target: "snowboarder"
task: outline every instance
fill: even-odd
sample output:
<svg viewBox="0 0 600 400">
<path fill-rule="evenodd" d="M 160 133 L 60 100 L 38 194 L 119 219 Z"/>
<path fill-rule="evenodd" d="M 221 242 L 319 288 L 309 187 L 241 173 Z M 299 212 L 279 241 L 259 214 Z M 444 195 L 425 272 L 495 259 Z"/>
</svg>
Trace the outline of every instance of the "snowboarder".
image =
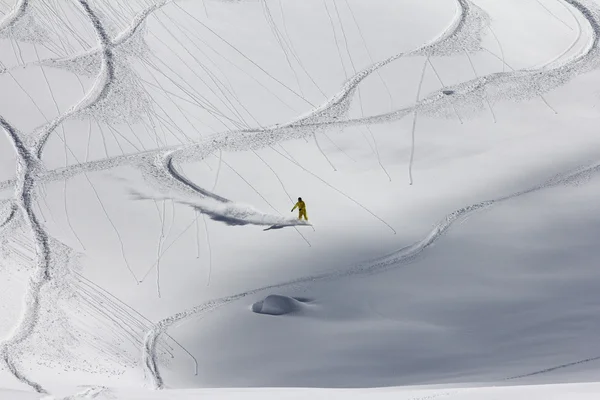
<svg viewBox="0 0 600 400">
<path fill-rule="evenodd" d="M 297 202 L 291 211 L 292 213 L 297 207 L 299 210 L 299 219 L 303 219 L 301 218 L 304 217 L 304 219 L 308 221 L 308 220 L 306 212 L 306 207 L 305 202 L 301 199 L 303 198 L 299 197 Z"/>
</svg>

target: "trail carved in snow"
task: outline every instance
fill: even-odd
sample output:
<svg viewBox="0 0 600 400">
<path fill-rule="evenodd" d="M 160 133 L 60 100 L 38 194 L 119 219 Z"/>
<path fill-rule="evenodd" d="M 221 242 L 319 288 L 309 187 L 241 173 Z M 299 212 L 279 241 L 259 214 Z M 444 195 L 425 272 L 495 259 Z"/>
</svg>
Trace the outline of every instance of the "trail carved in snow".
<svg viewBox="0 0 600 400">
<path fill-rule="evenodd" d="M 111 49 L 107 46 L 108 36 L 102 24 L 89 5 L 86 0 L 78 0 L 80 5 L 84 9 L 96 31 L 99 41 L 102 45 L 103 64 L 102 73 L 103 78 L 98 78 L 97 83 L 84 99 L 64 114 L 47 125 L 35 136 L 36 140 L 32 146 L 28 146 L 20 133 L 0 115 L 0 125 L 6 133 L 16 152 L 17 157 L 15 191 L 15 197 L 20 216 L 25 220 L 30 229 L 35 247 L 36 259 L 35 268 L 29 279 L 24 303 L 24 310 L 20 320 L 11 335 L 0 344 L 0 356 L 10 371 L 17 379 L 31 387 L 38 392 L 45 393 L 45 389 L 38 383 L 25 376 L 18 366 L 15 357 L 18 352 L 17 347 L 30 337 L 36 327 L 39 317 L 42 290 L 45 284 L 51 280 L 51 251 L 49 238 L 33 209 L 34 188 L 38 180 L 39 172 L 43 167 L 40 159 L 44 145 L 48 138 L 60 123 L 73 114 L 85 108 L 90 107 L 105 95 L 110 88 L 113 73 Z M 26 13 L 28 2 L 23 0 L 15 10 L 12 21 Z"/>
<path fill-rule="evenodd" d="M 312 126 L 333 125 L 349 126 L 355 124 L 388 122 L 402 117 L 416 111 L 423 112 L 440 112 L 440 104 L 451 106 L 455 111 L 456 99 L 471 99 L 478 94 L 480 99 L 489 95 L 483 92 L 489 87 L 498 89 L 497 98 L 507 97 L 514 98 L 516 94 L 521 94 L 520 98 L 535 97 L 548 91 L 552 88 L 564 83 L 569 79 L 596 66 L 600 28 L 597 9 L 593 11 L 578 0 L 563 0 L 575 8 L 586 18 L 592 29 L 592 37 L 589 44 L 580 54 L 560 65 L 547 70 L 517 71 L 492 74 L 452 87 L 446 87 L 411 107 L 378 116 L 339 122 L 323 122 L 318 112 L 289 125 L 298 128 L 305 128 L 304 123 L 312 117 L 318 119 Z M 416 257 L 437 240 L 457 221 L 478 210 L 521 196 L 547 188 L 563 184 L 579 177 L 598 172 L 600 164 L 595 164 L 566 175 L 556 177 L 542 184 L 527 190 L 496 199 L 475 204 L 455 211 L 440 221 L 424 239 L 372 263 L 355 267 L 349 270 L 305 277 L 291 281 L 259 288 L 208 302 L 160 321 L 154 329 L 148 333 L 145 342 L 143 360 L 154 387 L 162 388 L 164 384 L 153 351 L 157 338 L 171 326 L 193 316 L 213 310 L 224 305 L 256 293 L 276 288 L 380 271 L 405 264 Z M 347 112 L 352 94 L 360 82 L 370 74 L 401 56 L 397 55 L 378 63 L 349 80 L 342 91 L 322 109 L 329 111 L 333 110 L 334 119 Z M 447 96 L 444 92 L 451 92 L 453 96 Z M 459 20 L 464 20 L 465 12 Z"/>
<path fill-rule="evenodd" d="M 28 282 L 23 314 L 12 334 L 0 344 L 0 356 L 10 372 L 19 380 L 30 386 L 38 392 L 45 392 L 41 385 L 29 379 L 20 371 L 15 358 L 15 347 L 28 339 L 36 325 L 38 318 L 41 288 L 50 280 L 50 252 L 48 237 L 33 210 L 33 192 L 36 172 L 40 167 L 39 163 L 23 142 L 18 132 L 0 115 L 0 125 L 6 133 L 14 148 L 17 156 L 17 181 L 15 187 L 15 200 L 21 217 L 25 220 L 31 231 L 35 245 L 36 261 L 34 270 L 30 277 Z"/>
<path fill-rule="evenodd" d="M 551 69 L 543 67 L 539 69 L 491 74 L 457 85 L 443 88 L 411 106 L 390 113 L 354 119 L 344 119 L 357 88 L 364 79 L 385 66 L 402 57 L 410 55 L 448 55 L 476 49 L 475 42 L 460 38 L 481 34 L 487 18 L 480 9 L 465 0 L 461 0 L 458 18 L 450 27 L 450 33 L 441 35 L 442 42 L 428 44 L 412 52 L 395 55 L 358 73 L 347 81 L 340 92 L 322 106 L 302 117 L 288 123 L 256 130 L 244 130 L 218 134 L 196 143 L 159 149 L 87 163 L 82 163 L 65 168 L 47 172 L 41 179 L 45 181 L 64 179 L 88 171 L 98 171 L 125 165 L 142 166 L 151 170 L 163 169 L 163 173 L 169 174 L 165 166 L 188 161 L 198 161 L 218 150 L 239 151 L 264 148 L 285 140 L 302 138 L 314 135 L 315 131 L 390 122 L 402 118 L 415 112 L 452 117 L 461 106 L 469 109 L 487 97 L 491 100 L 507 99 L 524 100 L 538 96 L 566 82 L 576 75 L 595 68 L 598 60 L 598 33 L 597 10 L 592 11 L 576 0 L 564 0 L 582 13 L 593 29 L 589 45 L 578 55 Z M 161 183 L 173 187 L 179 184 L 169 178 Z M 14 182 L 7 181 L 0 183 L 0 189 L 8 187 Z M 164 162 L 153 162 L 152 157 L 165 157 Z M 208 191 L 196 187 L 194 191 L 201 190 L 200 194 L 205 195 Z M 444 47 L 445 41 L 450 41 L 450 46 Z M 189 187 L 188 182 L 180 182 Z"/>
<path fill-rule="evenodd" d="M 26 13 L 29 6 L 30 0 L 17 0 L 11 11 L 0 21 L 0 33 L 13 27 Z"/>
<path fill-rule="evenodd" d="M 175 164 L 187 161 L 198 161 L 217 151 L 243 151 L 263 148 L 285 140 L 313 136 L 316 130 L 328 129 L 348 113 L 353 96 L 360 83 L 370 75 L 386 65 L 404 56 L 425 54 L 432 55 L 448 55 L 457 53 L 468 49 L 474 51 L 480 48 L 481 32 L 487 20 L 485 13 L 467 0 L 457 0 L 457 13 L 455 18 L 447 29 L 437 38 L 431 42 L 412 52 L 395 55 L 357 74 L 346 82 L 342 90 L 322 106 L 312 111 L 308 115 L 283 125 L 255 130 L 247 130 L 218 134 L 198 143 L 155 150 L 88 163 L 82 163 L 54 171 L 49 171 L 41 177 L 41 181 L 63 179 L 89 171 L 97 171 L 124 165 L 137 167 L 146 172 L 145 176 L 162 188 L 167 188 L 181 194 L 207 196 L 225 203 L 230 201 L 197 186 L 177 174 Z M 40 153 L 49 134 L 62 122 L 77 111 L 76 106 L 65 114 L 59 117 L 46 127 L 37 148 Z M 131 28 L 119 36 L 128 37 L 127 32 L 134 32 L 144 19 L 167 2 L 161 2 L 159 6 L 151 6 L 137 16 Z M 102 40 L 106 49 L 122 44 L 123 41 Z M 113 53 L 108 53 L 105 58 L 105 64 L 111 66 L 110 57 Z M 111 84 L 112 76 L 105 78 L 105 87 Z M 2 182 L 0 188 L 8 186 L 12 182 Z M 100 94 L 93 100 L 98 102 Z"/>
<path fill-rule="evenodd" d="M 0 116 L 0 125 L 7 134 L 17 153 L 17 170 L 16 179 L 0 183 L 0 189 L 15 187 L 15 198 L 1 227 L 5 227 L 19 217 L 29 226 L 35 243 L 36 268 L 30 279 L 24 314 L 13 335 L 1 345 L 0 355 L 15 377 L 41 393 L 44 389 L 20 372 L 11 350 L 30 336 L 36 325 L 42 288 L 51 278 L 51 245 L 48 235 L 33 211 L 32 199 L 34 186 L 50 181 L 65 180 L 77 175 L 128 165 L 141 170 L 150 181 L 161 188 L 170 190 L 181 196 L 178 201 L 226 223 L 265 225 L 305 224 L 249 209 L 244 213 L 241 206 L 196 185 L 178 172 L 177 163 L 202 160 L 215 152 L 257 150 L 291 139 L 307 137 L 329 129 L 389 122 L 417 113 L 454 118 L 496 100 L 505 99 L 523 100 L 539 96 L 579 74 L 596 68 L 599 60 L 598 37 L 600 30 L 598 7 L 586 0 L 560 0 L 579 12 L 593 29 L 590 42 L 580 53 L 561 63 L 556 62 L 573 48 L 574 44 L 558 57 L 538 69 L 495 73 L 441 89 L 408 107 L 384 114 L 351 119 L 347 116 L 357 88 L 367 77 L 402 57 L 417 56 L 435 57 L 481 51 L 482 32 L 489 24 L 488 14 L 468 0 L 456 0 L 457 12 L 452 22 L 436 39 L 416 50 L 392 56 L 356 74 L 347 81 L 339 92 L 321 106 L 290 122 L 265 128 L 241 130 L 217 134 L 196 143 L 167 147 L 50 170 L 44 169 L 40 161 L 48 139 L 59 126 L 72 117 L 94 107 L 106 99 L 115 85 L 115 49 L 123 45 L 137 33 L 147 17 L 171 1 L 159 1 L 137 14 L 128 28 L 111 40 L 101 21 L 86 0 L 77 0 L 94 28 L 99 47 L 74 57 L 40 61 L 36 65 L 59 66 L 86 57 L 100 56 L 101 63 L 95 83 L 79 102 L 34 133 L 33 144 L 29 146 L 17 130 Z M 564 183 L 598 171 L 600 165 L 596 164 L 563 176 L 557 177 L 531 189 L 500 198 L 475 204 L 455 211 L 440 221 L 424 239 L 378 260 L 343 271 L 306 277 L 245 292 L 211 301 L 163 320 L 147 333 L 144 343 L 143 356 L 144 366 L 158 389 L 164 385 L 158 366 L 157 347 L 161 336 L 174 324 L 253 294 L 270 289 L 380 271 L 402 265 L 415 258 L 446 233 L 455 222 L 479 210 L 510 199 Z M 28 12 L 29 0 L 19 0 L 0 23 L 0 32 L 13 26 Z"/>
<path fill-rule="evenodd" d="M 195 317 L 251 295 L 268 290 L 315 283 L 329 280 L 381 272 L 394 268 L 398 268 L 416 259 L 420 254 L 437 241 L 456 223 L 481 210 L 510 200 L 519 197 L 546 189 L 584 180 L 594 174 L 600 172 L 600 162 L 589 166 L 580 168 L 566 174 L 558 175 L 541 184 L 528 189 L 495 199 L 484 201 L 461 208 L 447 215 L 433 227 L 429 233 L 421 240 L 378 259 L 348 269 L 304 277 L 281 283 L 270 285 L 229 296 L 209 301 L 193 308 L 176 314 L 162 320 L 146 335 L 143 356 L 144 363 L 155 388 L 163 388 L 164 383 L 158 367 L 157 361 L 153 354 L 158 338 L 167 331 L 170 327 L 183 322 L 188 318 Z"/>
</svg>

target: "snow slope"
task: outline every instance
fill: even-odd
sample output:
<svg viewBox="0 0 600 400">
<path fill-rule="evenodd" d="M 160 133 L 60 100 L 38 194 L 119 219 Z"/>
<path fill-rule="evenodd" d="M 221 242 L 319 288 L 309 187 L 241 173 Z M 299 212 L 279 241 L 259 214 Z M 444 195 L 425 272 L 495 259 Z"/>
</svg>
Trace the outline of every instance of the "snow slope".
<svg viewBox="0 0 600 400">
<path fill-rule="evenodd" d="M 75 0 L 70 2 L 0 1 L 0 125 L 4 134 L 1 144 L 0 289 L 0 387 L 69 397 L 81 385 L 92 387 L 79 398 L 164 396 L 132 391 L 132 386 L 171 389 L 207 387 L 301 387 L 346 388 L 445 385 L 426 389 L 390 389 L 394 395 L 416 398 L 487 396 L 528 396 L 530 388 L 483 388 L 490 385 L 595 382 L 600 358 L 594 334 L 598 331 L 597 212 L 600 162 L 596 89 L 600 56 L 600 4 L 595 0 L 405 0 L 401 2 L 344 0 L 176 1 Z M 535 397 L 580 391 L 581 399 L 597 390 L 594 384 L 531 388 Z M 299 195 L 308 203 L 309 224 L 287 214 Z M 347 395 L 389 395 L 381 389 Z M 199 392 L 173 392 L 172 396 L 196 396 Z M 263 396 L 262 392 L 244 391 L 240 396 Z M 289 397 L 308 394 L 290 389 Z"/>
<path fill-rule="evenodd" d="M 84 388 L 74 396 L 63 398 L 74 399 L 86 398 L 103 399 L 112 399 L 117 398 L 127 400 L 195 399 L 199 398 L 220 399 L 281 399 L 290 400 L 311 398 L 324 399 L 377 399 L 422 400 L 438 398 L 449 398 L 454 400 L 491 399 L 514 399 L 518 400 L 537 399 L 559 400 L 566 399 L 585 400 L 597 398 L 598 384 L 569 384 L 567 385 L 550 385 L 510 387 L 485 387 L 479 388 L 469 387 L 431 388 L 413 387 L 397 388 L 363 389 L 300 389 L 296 388 L 278 389 L 204 389 L 160 391 L 143 391 L 113 390 L 101 387 L 94 387 Z M 47 396 L 24 392 L 5 391 L 0 393 L 0 398 L 7 398 L 18 400 L 57 399 L 61 397 Z"/>
</svg>

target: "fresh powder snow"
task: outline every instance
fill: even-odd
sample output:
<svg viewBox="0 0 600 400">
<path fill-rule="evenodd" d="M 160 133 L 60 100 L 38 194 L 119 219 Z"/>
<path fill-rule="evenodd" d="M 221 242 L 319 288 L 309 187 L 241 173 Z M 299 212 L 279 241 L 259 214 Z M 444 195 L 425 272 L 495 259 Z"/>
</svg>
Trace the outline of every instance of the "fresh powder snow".
<svg viewBox="0 0 600 400">
<path fill-rule="evenodd" d="M 600 2 L 596 0 L 77 0 L 0 0 L 0 339 L 0 399 L 307 399 L 596 399 L 599 395 L 600 270 L 598 199 L 600 195 Z M 308 222 L 290 211 L 300 196 L 306 202 Z"/>
</svg>

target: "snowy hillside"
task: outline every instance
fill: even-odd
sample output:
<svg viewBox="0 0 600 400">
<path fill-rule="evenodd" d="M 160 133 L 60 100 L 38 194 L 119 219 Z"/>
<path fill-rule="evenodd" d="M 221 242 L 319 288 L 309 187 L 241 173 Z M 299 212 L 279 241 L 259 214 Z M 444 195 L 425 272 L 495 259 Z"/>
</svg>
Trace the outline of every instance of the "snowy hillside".
<svg viewBox="0 0 600 400">
<path fill-rule="evenodd" d="M 173 399 L 184 400 L 201 398 L 234 400 L 243 399 L 273 399 L 296 400 L 311 398 L 361 400 L 374 398 L 384 400 L 426 400 L 440 398 L 447 398 L 455 400 L 503 399 L 520 400 L 540 399 L 549 400 L 565 399 L 586 400 L 596 399 L 599 388 L 597 384 L 569 384 L 565 385 L 555 385 L 512 387 L 459 387 L 441 388 L 427 387 L 360 389 L 299 389 L 295 388 L 275 389 L 203 389 L 159 391 L 137 390 L 117 390 L 100 387 L 80 388 L 78 393 L 68 399 L 100 399 L 154 400 Z M 61 397 L 48 396 L 32 393 L 12 391 L 3 391 L 0 395 L 6 395 L 9 399 L 20 400 L 56 399 Z"/>
<path fill-rule="evenodd" d="M 586 399 L 598 396 L 600 309 L 599 284 L 600 108 L 600 3 L 596 0 L 203 0 L 0 0 L 0 377 L 0 398 L 55 398 L 301 398 L 317 396 L 339 398 L 527 398 Z M 293 207 L 299 197 L 305 199 L 309 221 L 299 220 Z"/>
</svg>

